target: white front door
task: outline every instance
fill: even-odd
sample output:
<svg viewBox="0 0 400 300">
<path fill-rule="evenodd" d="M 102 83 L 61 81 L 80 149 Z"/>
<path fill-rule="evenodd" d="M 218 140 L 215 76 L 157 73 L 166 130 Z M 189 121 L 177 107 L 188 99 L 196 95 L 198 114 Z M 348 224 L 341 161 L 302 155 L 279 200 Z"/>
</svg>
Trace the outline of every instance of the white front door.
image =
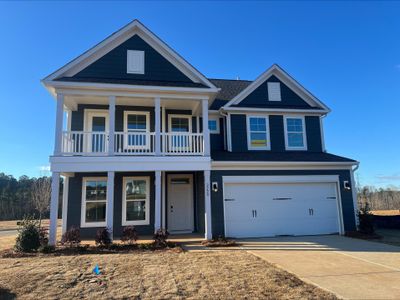
<svg viewBox="0 0 400 300">
<path fill-rule="evenodd" d="M 227 237 L 259 237 L 285 235 L 313 235 L 339 233 L 340 229 L 338 210 L 338 203 L 336 187 L 336 183 L 230 183 L 224 185 L 225 228 Z"/>
<path fill-rule="evenodd" d="M 168 174 L 167 207 L 167 211 L 168 231 L 178 233 L 187 233 L 193 231 L 193 217 L 194 213 L 193 206 L 193 176 L 190 174 Z"/>
<path fill-rule="evenodd" d="M 108 117 L 108 112 L 103 110 L 87 110 L 85 115 L 86 119 L 85 126 L 85 132 L 86 132 L 84 137 L 86 146 L 86 152 L 95 153 L 103 153 L 107 151 L 108 142 L 108 136 L 107 138 L 109 124 Z"/>
</svg>

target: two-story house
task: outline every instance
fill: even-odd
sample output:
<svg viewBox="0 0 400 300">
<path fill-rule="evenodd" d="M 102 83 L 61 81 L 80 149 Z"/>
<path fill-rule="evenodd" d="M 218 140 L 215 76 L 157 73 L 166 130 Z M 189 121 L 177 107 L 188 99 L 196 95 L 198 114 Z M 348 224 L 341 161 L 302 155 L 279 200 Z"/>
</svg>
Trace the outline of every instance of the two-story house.
<svg viewBox="0 0 400 300">
<path fill-rule="evenodd" d="M 174 234 L 194 232 L 204 234 L 206 239 L 222 235 L 229 237 L 258 237 L 284 235 L 342 234 L 356 228 L 356 201 L 353 172 L 359 163 L 353 160 L 327 153 L 324 146 L 323 119 L 331 110 L 275 64 L 253 81 L 216 79 L 208 79 L 136 19 L 41 81 L 56 100 L 55 150 L 50 158 L 52 177 L 50 243 L 55 244 L 60 176 L 64 177 L 62 220 L 63 232 L 72 226 L 79 227 L 82 237 L 93 237 L 97 228 L 108 227 L 114 238 L 119 237 L 124 226 L 134 225 L 140 234 L 152 234 L 156 229 L 164 228 Z"/>
</svg>

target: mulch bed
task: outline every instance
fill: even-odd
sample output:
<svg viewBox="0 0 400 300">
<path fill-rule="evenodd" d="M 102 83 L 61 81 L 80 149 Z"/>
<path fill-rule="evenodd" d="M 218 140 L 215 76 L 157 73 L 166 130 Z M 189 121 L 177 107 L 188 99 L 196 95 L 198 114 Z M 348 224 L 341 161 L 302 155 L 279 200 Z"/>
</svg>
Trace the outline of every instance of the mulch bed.
<svg viewBox="0 0 400 300">
<path fill-rule="evenodd" d="M 231 247 L 240 245 L 236 241 L 223 238 L 218 238 L 216 239 L 209 240 L 203 241 L 201 243 L 202 245 L 208 247 Z"/>
<path fill-rule="evenodd" d="M 373 234 L 368 234 L 357 231 L 348 231 L 350 232 L 346 232 L 345 236 L 353 238 L 356 238 L 368 240 L 373 240 L 382 239 L 382 236 L 379 235 L 375 233 Z"/>
</svg>

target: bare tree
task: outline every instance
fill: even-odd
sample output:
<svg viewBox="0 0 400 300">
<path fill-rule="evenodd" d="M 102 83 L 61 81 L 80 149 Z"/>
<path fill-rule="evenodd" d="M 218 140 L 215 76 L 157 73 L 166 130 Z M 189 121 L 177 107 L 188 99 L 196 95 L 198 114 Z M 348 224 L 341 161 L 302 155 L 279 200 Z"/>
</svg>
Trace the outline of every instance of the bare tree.
<svg viewBox="0 0 400 300">
<path fill-rule="evenodd" d="M 49 206 L 51 194 L 51 181 L 50 177 L 41 177 L 43 178 L 38 178 L 32 186 L 31 196 L 35 208 L 39 213 L 39 226 L 41 226 L 42 215 L 47 211 L 49 210 Z"/>
</svg>

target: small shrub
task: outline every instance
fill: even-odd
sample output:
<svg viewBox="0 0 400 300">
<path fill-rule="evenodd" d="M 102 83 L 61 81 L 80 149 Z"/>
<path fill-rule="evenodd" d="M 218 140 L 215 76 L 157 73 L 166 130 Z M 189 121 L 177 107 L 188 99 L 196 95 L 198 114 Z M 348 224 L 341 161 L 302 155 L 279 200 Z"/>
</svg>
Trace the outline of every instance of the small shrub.
<svg viewBox="0 0 400 300">
<path fill-rule="evenodd" d="M 41 245 L 39 248 L 39 252 L 44 253 L 46 254 L 51 253 L 55 251 L 55 247 L 51 245 L 45 244 L 47 245 Z"/>
<path fill-rule="evenodd" d="M 218 238 L 210 240 L 203 241 L 202 244 L 203 245 L 207 247 L 226 247 L 237 246 L 238 244 L 233 240 L 228 239 L 223 236 L 218 236 Z"/>
<path fill-rule="evenodd" d="M 80 236 L 80 232 L 79 228 L 73 226 L 69 229 L 62 235 L 61 244 L 70 247 L 78 247 L 81 241 Z"/>
<path fill-rule="evenodd" d="M 135 243 L 138 238 L 138 236 L 136 230 L 134 226 L 127 226 L 123 228 L 123 230 L 121 240 L 123 242 L 131 245 Z"/>
<path fill-rule="evenodd" d="M 44 227 L 40 227 L 39 230 L 39 239 L 40 245 L 41 247 L 46 246 L 47 246 L 49 241 L 48 236 L 48 228 Z"/>
<path fill-rule="evenodd" d="M 18 234 L 16 240 L 15 248 L 17 251 L 28 252 L 36 251 L 40 245 L 40 238 L 39 225 L 38 221 L 30 217 L 26 217 L 20 224 L 20 226 L 18 230 Z"/>
<path fill-rule="evenodd" d="M 102 228 L 98 230 L 97 229 L 95 240 L 96 245 L 105 246 L 109 246 L 112 242 L 110 235 L 110 232 L 108 228 Z"/>
<path fill-rule="evenodd" d="M 168 243 L 167 241 L 169 234 L 169 233 L 167 230 L 163 229 L 158 229 L 155 233 L 153 237 L 154 241 L 154 246 L 157 248 L 163 248 L 168 247 Z"/>
<path fill-rule="evenodd" d="M 375 230 L 374 229 L 374 217 L 370 211 L 370 207 L 368 203 L 365 203 L 365 204 L 361 206 L 358 212 L 359 224 L 359 230 L 361 233 L 368 234 L 374 234 Z"/>
</svg>

